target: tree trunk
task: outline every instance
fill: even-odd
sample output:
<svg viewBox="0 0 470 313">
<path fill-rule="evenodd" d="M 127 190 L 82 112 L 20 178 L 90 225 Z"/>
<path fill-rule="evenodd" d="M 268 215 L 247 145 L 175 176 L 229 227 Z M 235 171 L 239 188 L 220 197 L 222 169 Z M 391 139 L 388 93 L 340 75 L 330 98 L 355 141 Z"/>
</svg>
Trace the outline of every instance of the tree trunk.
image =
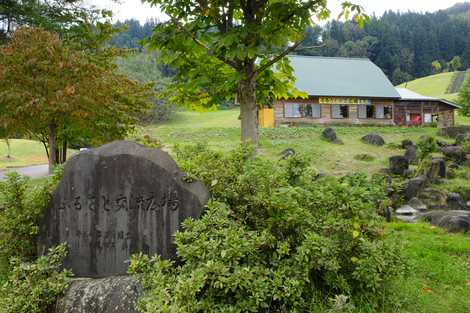
<svg viewBox="0 0 470 313">
<path fill-rule="evenodd" d="M 238 99 L 240 106 L 241 128 L 241 138 L 242 142 L 248 142 L 253 144 L 256 146 L 258 143 L 258 109 L 256 101 L 256 79 L 253 77 L 241 80 L 238 86 Z"/>
<path fill-rule="evenodd" d="M 7 158 L 10 159 L 11 157 L 11 147 L 9 138 L 5 138 L 5 142 L 7 146 Z"/>
<path fill-rule="evenodd" d="M 64 164 L 66 162 L 67 158 L 67 150 L 68 146 L 67 141 L 65 138 L 63 143 L 62 150 L 62 155 L 61 164 Z"/>
<path fill-rule="evenodd" d="M 58 147 L 57 146 L 57 129 L 56 125 L 50 123 L 49 128 L 49 136 L 48 140 L 49 150 L 49 173 L 52 174 L 54 168 L 57 164 Z"/>
</svg>

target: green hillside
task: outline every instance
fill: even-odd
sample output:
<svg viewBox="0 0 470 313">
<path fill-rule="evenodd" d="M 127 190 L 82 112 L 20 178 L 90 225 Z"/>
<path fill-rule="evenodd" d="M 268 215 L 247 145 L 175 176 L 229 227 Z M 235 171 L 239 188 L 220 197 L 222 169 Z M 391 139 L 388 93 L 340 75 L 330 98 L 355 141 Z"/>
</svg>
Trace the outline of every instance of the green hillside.
<svg viewBox="0 0 470 313">
<path fill-rule="evenodd" d="M 429 76 L 421 78 L 405 83 L 401 84 L 400 87 L 403 87 L 424 95 L 429 96 L 446 99 L 453 101 L 457 99 L 459 93 L 450 94 L 446 93 L 448 88 L 451 84 L 456 73 L 454 72 L 446 72 L 448 73 L 443 73 Z M 470 76 L 467 72 L 467 80 Z"/>
</svg>

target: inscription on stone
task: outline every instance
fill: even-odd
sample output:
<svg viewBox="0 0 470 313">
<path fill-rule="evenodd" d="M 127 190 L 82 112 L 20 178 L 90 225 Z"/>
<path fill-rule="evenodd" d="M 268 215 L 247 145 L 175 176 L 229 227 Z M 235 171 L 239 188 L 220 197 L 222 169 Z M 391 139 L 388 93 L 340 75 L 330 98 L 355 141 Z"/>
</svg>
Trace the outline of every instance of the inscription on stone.
<svg viewBox="0 0 470 313">
<path fill-rule="evenodd" d="M 113 275 L 126 274 L 130 256 L 135 253 L 158 254 L 165 258 L 171 258 L 175 256 L 173 237 L 182 221 L 189 217 L 198 218 L 208 200 L 208 190 L 199 182 L 188 183 L 184 181 L 184 175 L 169 155 L 159 149 L 149 149 L 135 143 L 119 141 L 77 155 L 67 162 L 63 176 L 46 210 L 41 229 L 40 246 L 43 251 L 47 248 L 67 241 L 69 248 L 69 255 L 65 261 L 65 266 L 71 269 L 78 277 L 104 277 Z"/>
</svg>

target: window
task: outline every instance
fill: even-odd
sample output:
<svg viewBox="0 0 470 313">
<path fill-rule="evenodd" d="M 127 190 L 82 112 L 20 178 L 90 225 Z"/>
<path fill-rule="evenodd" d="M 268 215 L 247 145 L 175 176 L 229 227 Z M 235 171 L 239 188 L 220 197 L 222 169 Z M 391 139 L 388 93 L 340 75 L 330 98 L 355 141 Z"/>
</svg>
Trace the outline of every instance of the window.
<svg viewBox="0 0 470 313">
<path fill-rule="evenodd" d="M 376 106 L 376 118 L 381 119 L 391 119 L 392 117 L 392 107 L 388 105 L 385 105 L 379 104 L 377 105 Z"/>
<path fill-rule="evenodd" d="M 331 108 L 332 118 L 339 119 L 345 119 L 349 117 L 349 106 L 345 105 L 332 105 Z"/>
<path fill-rule="evenodd" d="M 301 104 L 297 103 L 286 103 L 284 106 L 284 113 L 285 117 L 290 118 L 298 118 L 302 117 L 301 110 Z"/>
<path fill-rule="evenodd" d="M 359 105 L 358 108 L 358 117 L 362 119 L 370 119 L 375 118 L 375 109 L 374 105 Z"/>
<path fill-rule="evenodd" d="M 321 106 L 318 104 L 311 104 L 291 103 L 285 103 L 284 108 L 284 116 L 287 118 L 299 118 L 303 117 L 312 118 L 320 118 L 321 116 Z"/>
<path fill-rule="evenodd" d="M 321 106 L 318 104 L 306 104 L 305 107 L 305 117 L 316 118 L 321 118 Z"/>
<path fill-rule="evenodd" d="M 392 106 L 384 106 L 384 118 L 387 119 L 392 119 Z"/>
</svg>

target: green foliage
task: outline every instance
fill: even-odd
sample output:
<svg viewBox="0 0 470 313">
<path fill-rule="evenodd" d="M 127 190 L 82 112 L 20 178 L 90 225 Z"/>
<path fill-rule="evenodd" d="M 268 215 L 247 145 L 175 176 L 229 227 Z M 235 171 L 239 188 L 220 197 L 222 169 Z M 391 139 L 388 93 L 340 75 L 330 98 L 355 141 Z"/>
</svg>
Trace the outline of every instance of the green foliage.
<svg viewBox="0 0 470 313">
<path fill-rule="evenodd" d="M 434 73 L 440 73 L 442 70 L 442 66 L 439 60 L 436 60 L 432 62 L 432 66 Z"/>
<path fill-rule="evenodd" d="M 48 254 L 49 255 L 40 257 L 32 263 L 23 263 L 21 259 L 15 257 L 11 261 L 11 270 L 6 281 L 0 284 L 0 313 L 43 313 L 52 312 L 51 308 L 58 296 L 64 292 L 68 285 L 68 277 L 72 276 L 68 270 L 62 270 L 62 260 L 66 255 L 67 248 L 64 244 L 51 249 Z"/>
<path fill-rule="evenodd" d="M 47 180 L 46 183 L 33 186 L 29 183 L 29 179 L 14 173 L 8 174 L 5 181 L 0 181 L 0 276 L 8 272 L 10 259 L 15 258 L 28 261 L 32 260 L 37 254 L 36 243 L 39 230 L 39 224 L 42 217 L 43 211 L 49 200 L 53 188 L 58 181 L 61 175 L 61 168 L 59 167 L 55 172 L 53 178 Z"/>
<path fill-rule="evenodd" d="M 422 160 L 433 153 L 438 151 L 439 149 L 435 137 L 429 136 L 421 136 L 416 144 L 416 145 L 418 149 L 418 158 Z"/>
<path fill-rule="evenodd" d="M 230 153 L 215 152 L 200 146 L 178 147 L 176 151 L 179 163 L 188 174 L 187 180 L 197 177 L 210 187 L 212 199 L 205 214 L 198 220 L 185 220 L 182 231 L 176 234 L 177 253 L 180 259 L 177 263 L 144 256 L 134 256 L 129 270 L 141 280 L 146 292 L 141 304 L 143 312 L 318 312 L 335 308 L 333 302 L 346 311 L 355 305 L 373 312 L 381 308 L 390 308 L 394 300 L 390 282 L 403 273 L 403 266 L 399 247 L 384 235 L 383 220 L 376 212 L 389 205 L 382 177 L 368 178 L 364 175 L 352 175 L 341 178 L 328 177 L 318 178 L 317 172 L 309 167 L 306 159 L 298 156 L 274 162 L 254 157 L 253 147 L 243 146 Z M 341 295 L 351 298 L 350 303 L 342 297 L 330 303 L 328 299 Z"/>
<path fill-rule="evenodd" d="M 460 56 L 455 56 L 449 63 L 450 68 L 454 71 L 458 71 L 462 66 L 462 60 Z"/>
<path fill-rule="evenodd" d="M 464 116 L 469 117 L 470 117 L 470 79 L 467 79 L 464 83 L 459 93 L 458 103 L 460 104 L 461 108 L 458 112 Z"/>
</svg>

